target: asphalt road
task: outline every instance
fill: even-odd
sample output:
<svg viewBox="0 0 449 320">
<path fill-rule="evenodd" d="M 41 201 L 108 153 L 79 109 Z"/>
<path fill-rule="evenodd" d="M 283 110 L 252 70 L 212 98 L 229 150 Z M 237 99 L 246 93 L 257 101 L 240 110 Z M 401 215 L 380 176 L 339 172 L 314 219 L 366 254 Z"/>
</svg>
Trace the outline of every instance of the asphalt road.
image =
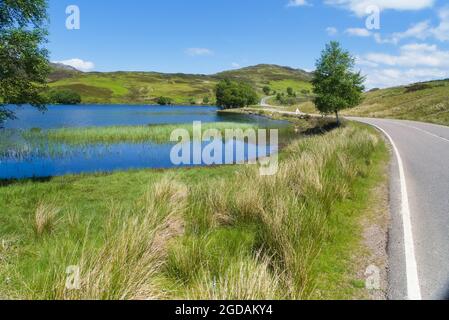
<svg viewBox="0 0 449 320">
<path fill-rule="evenodd" d="M 393 142 L 395 158 L 391 165 L 391 200 L 392 222 L 389 243 L 390 287 L 389 298 L 394 299 L 420 298 L 425 299 L 449 299 L 449 127 L 409 121 L 379 119 L 351 118 L 355 120 L 376 126 L 385 132 Z M 405 208 L 408 212 L 404 212 L 404 202 L 409 202 Z M 401 169 L 404 174 L 401 178 Z"/>
<path fill-rule="evenodd" d="M 449 300 L 449 127 L 412 121 L 347 117 L 349 119 L 373 125 L 382 131 L 389 139 L 393 147 L 394 159 L 391 163 L 390 203 L 392 219 L 390 228 L 388 249 L 389 257 L 389 298 L 394 300 L 411 299 L 444 299 Z M 276 111 L 285 114 L 295 114 L 294 112 Z M 262 106 L 267 106 L 266 101 L 262 101 Z M 271 108 L 266 110 L 277 111 Z"/>
</svg>

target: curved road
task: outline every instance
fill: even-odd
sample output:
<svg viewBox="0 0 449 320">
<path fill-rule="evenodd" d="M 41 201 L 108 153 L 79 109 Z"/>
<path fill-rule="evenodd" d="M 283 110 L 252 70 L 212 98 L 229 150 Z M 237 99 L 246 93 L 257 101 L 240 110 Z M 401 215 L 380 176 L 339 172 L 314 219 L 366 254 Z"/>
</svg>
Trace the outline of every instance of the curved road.
<svg viewBox="0 0 449 320">
<path fill-rule="evenodd" d="M 376 127 L 386 135 L 392 144 L 394 155 L 394 160 L 391 164 L 391 178 L 390 193 L 391 221 L 388 250 L 389 256 L 389 298 L 394 300 L 407 299 L 449 299 L 449 127 L 412 121 L 347 117 L 349 119 L 365 123 Z M 296 114 L 292 112 L 276 111 L 285 114 Z M 260 104 L 266 107 L 266 101 Z"/>
<path fill-rule="evenodd" d="M 390 273 L 390 290 L 389 295 L 391 299 L 449 299 L 449 127 L 410 121 L 358 118 L 350 118 L 365 123 L 375 126 L 383 131 L 392 141 L 396 160 L 391 163 L 391 202 L 392 222 L 389 241 Z"/>
</svg>

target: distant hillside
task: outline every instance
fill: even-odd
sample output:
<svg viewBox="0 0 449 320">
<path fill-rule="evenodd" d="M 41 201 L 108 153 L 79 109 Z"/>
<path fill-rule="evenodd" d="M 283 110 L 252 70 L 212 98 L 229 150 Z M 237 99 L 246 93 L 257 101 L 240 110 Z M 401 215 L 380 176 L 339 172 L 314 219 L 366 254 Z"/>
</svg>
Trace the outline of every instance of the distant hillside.
<svg viewBox="0 0 449 320">
<path fill-rule="evenodd" d="M 345 112 L 346 115 L 387 118 L 414 120 L 446 125 L 449 125 L 449 79 L 445 80 L 413 84 L 412 85 L 372 91 L 365 94 L 365 98 L 362 104 L 358 107 Z"/>
<path fill-rule="evenodd" d="M 161 96 L 170 97 L 176 104 L 200 104 L 206 101 L 213 102 L 215 85 L 220 79 L 229 78 L 249 82 L 262 96 L 262 88 L 268 84 L 273 90 L 284 91 L 289 87 L 299 90 L 310 87 L 311 74 L 301 70 L 271 65 L 262 65 L 224 72 L 214 75 L 168 74 L 152 72 L 120 72 L 102 73 L 96 72 L 84 73 L 72 68 L 53 64 L 53 71 L 49 79 L 51 88 L 72 89 L 80 94 L 84 103 L 122 103 L 145 104 L 155 103 L 156 99 Z"/>
</svg>

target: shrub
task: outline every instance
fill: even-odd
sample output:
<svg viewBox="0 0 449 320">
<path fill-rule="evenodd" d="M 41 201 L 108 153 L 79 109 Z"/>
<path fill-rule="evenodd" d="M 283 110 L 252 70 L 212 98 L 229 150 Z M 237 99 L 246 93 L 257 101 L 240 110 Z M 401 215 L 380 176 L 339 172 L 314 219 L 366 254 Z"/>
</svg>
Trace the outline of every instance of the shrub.
<svg viewBox="0 0 449 320">
<path fill-rule="evenodd" d="M 257 94 L 251 86 L 245 83 L 228 80 L 222 80 L 217 84 L 216 89 L 216 95 L 217 105 L 222 107 L 226 109 L 235 108 L 242 108 L 250 105 L 257 104 L 258 100 Z"/>
<path fill-rule="evenodd" d="M 169 105 L 173 104 L 173 100 L 172 99 L 167 97 L 162 96 L 158 98 L 156 102 L 158 103 L 156 104 L 163 105 Z"/>
<path fill-rule="evenodd" d="M 80 95 L 80 94 L 73 90 L 69 89 L 54 89 L 49 92 L 49 99 L 50 103 L 59 104 L 77 104 L 81 103 L 82 99 Z"/>
</svg>

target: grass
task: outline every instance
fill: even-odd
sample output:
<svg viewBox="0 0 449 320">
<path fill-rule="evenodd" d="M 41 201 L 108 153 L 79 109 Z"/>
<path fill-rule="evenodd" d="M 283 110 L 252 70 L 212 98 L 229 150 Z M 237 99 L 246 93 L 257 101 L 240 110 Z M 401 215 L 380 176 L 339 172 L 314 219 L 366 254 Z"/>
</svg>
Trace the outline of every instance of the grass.
<svg viewBox="0 0 449 320">
<path fill-rule="evenodd" d="M 360 253 L 359 222 L 367 205 L 369 190 L 378 183 L 379 170 L 388 154 L 383 141 L 374 130 L 360 125 L 351 124 L 327 134 L 294 140 L 281 154 L 278 174 L 272 177 L 261 177 L 254 166 L 228 166 L 160 171 L 145 170 L 93 175 L 66 176 L 40 181 L 25 181 L 6 183 L 0 188 L 0 233 L 3 244 L 0 255 L 0 297 L 9 298 L 53 299 L 171 299 L 175 298 L 230 299 L 302 299 L 325 297 L 351 298 L 363 291 L 354 277 L 350 258 Z M 65 289 L 67 266 L 80 267 L 80 290 Z M 34 220 L 39 210 L 51 227 L 37 237 Z"/>
<path fill-rule="evenodd" d="M 449 80 L 442 80 L 415 84 L 413 85 L 371 91 L 364 94 L 364 100 L 360 105 L 352 109 L 344 110 L 342 115 L 378 118 L 386 118 L 406 120 L 412 120 L 443 125 L 449 125 Z M 319 112 L 312 101 L 308 101 L 290 106 L 276 106 L 282 111 L 296 111 L 296 109 L 309 114 L 318 114 Z M 275 106 L 279 104 L 274 98 L 269 100 L 269 103 Z"/>
<path fill-rule="evenodd" d="M 71 145 L 80 145 L 100 143 L 107 143 L 130 142 L 135 143 L 149 141 L 157 143 L 166 143 L 170 142 L 170 137 L 173 131 L 180 129 L 186 129 L 192 137 L 193 129 L 192 124 L 170 124 L 168 125 L 132 126 L 93 127 L 83 128 L 66 128 L 35 132 L 31 131 L 26 131 L 21 134 L 26 140 L 46 140 L 46 141 L 63 143 Z M 240 129 L 245 130 L 258 128 L 257 124 L 242 123 L 222 122 L 220 123 L 203 123 L 201 127 L 203 133 L 208 130 L 215 129 L 224 134 L 226 129 Z"/>
<path fill-rule="evenodd" d="M 153 72 L 143 72 L 83 73 L 56 69 L 50 77 L 50 87 L 54 88 L 71 89 L 79 93 L 82 97 L 82 103 L 107 104 L 155 104 L 158 97 L 163 96 L 171 98 L 175 104 L 187 105 L 202 104 L 205 97 L 209 98 L 210 104 L 214 104 L 215 97 L 214 90 L 216 85 L 220 79 L 227 78 L 249 82 L 261 95 L 263 86 L 269 85 L 280 91 L 285 91 L 289 87 L 301 89 L 309 86 L 310 75 L 303 71 L 272 65 L 260 65 L 252 67 L 211 75 L 165 74 Z"/>
<path fill-rule="evenodd" d="M 365 99 L 360 106 L 345 112 L 346 115 L 361 116 L 380 118 L 389 118 L 421 121 L 444 125 L 449 125 L 449 80 L 436 81 L 409 86 L 399 87 L 369 92 L 365 95 Z"/>
</svg>

